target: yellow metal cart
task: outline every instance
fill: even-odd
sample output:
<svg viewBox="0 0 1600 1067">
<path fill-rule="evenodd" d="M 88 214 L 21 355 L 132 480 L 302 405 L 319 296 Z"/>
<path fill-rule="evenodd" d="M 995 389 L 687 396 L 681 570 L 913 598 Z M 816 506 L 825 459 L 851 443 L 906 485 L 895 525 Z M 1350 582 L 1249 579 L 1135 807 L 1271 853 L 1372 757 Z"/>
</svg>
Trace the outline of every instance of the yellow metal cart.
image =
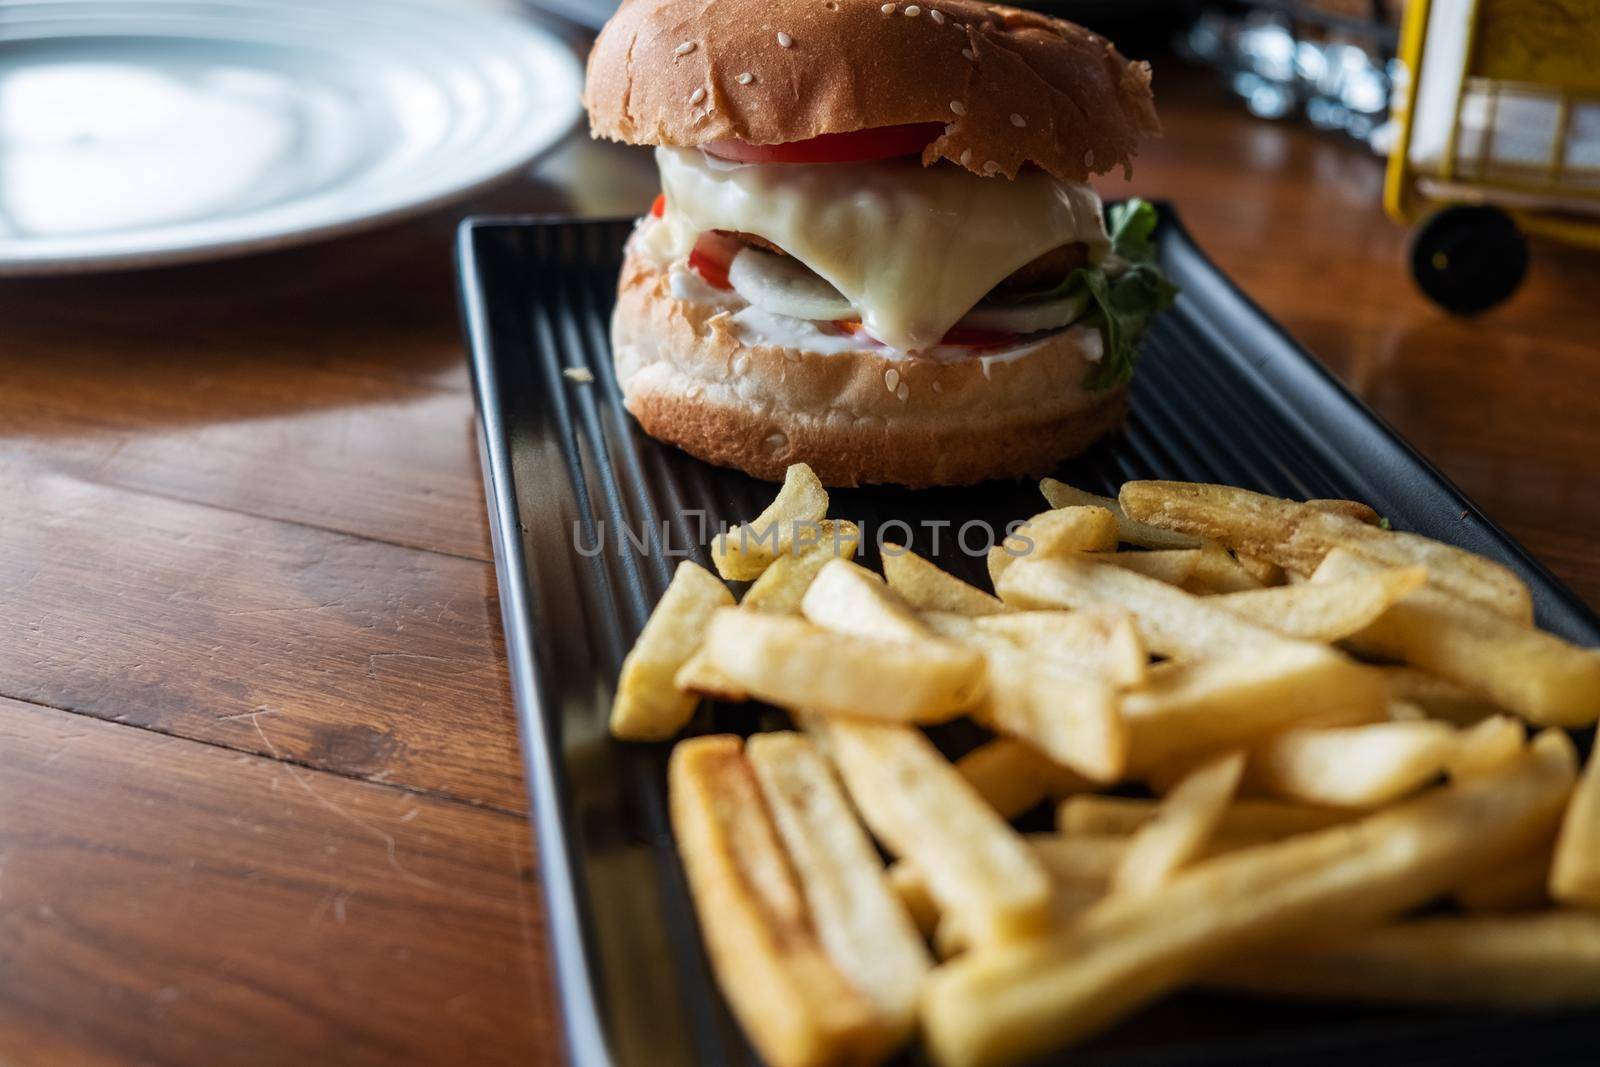
<svg viewBox="0 0 1600 1067">
<path fill-rule="evenodd" d="M 1385 208 L 1396 220 L 1417 225 L 1412 246 L 1412 272 L 1425 295 L 1451 311 L 1470 315 L 1509 298 L 1521 282 L 1527 266 L 1527 233 L 1600 249 L 1600 0 L 1409 0 L 1399 51 L 1409 84 L 1397 109 L 1398 139 L 1390 155 L 1385 186 Z"/>
</svg>

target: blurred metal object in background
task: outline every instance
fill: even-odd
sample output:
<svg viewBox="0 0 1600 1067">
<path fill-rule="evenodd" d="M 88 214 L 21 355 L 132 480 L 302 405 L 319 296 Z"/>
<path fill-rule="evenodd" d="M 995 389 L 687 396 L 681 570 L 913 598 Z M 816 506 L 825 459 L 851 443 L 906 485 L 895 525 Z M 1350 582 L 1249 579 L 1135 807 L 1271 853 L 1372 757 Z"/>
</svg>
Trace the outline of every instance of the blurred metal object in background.
<svg viewBox="0 0 1600 1067">
<path fill-rule="evenodd" d="M 1198 16 L 1179 39 L 1180 49 L 1186 56 L 1225 72 L 1230 86 L 1252 113 L 1271 120 L 1300 116 L 1317 128 L 1342 131 L 1382 152 L 1381 132 L 1387 119 L 1394 80 L 1399 0 L 1318 0 L 1314 2 L 1285 2 L 1281 0 L 1245 0 L 1233 3 L 1200 3 Z"/>
<path fill-rule="evenodd" d="M 1600 250 L 1600 12 L 1600 0 L 1412 0 L 1407 12 L 1401 51 L 1402 68 L 1411 73 L 1397 101 L 1397 135 L 1386 175 L 1385 207 L 1396 220 L 1415 225 L 1411 265 L 1419 288 L 1438 305 L 1461 315 L 1483 311 L 1508 298 L 1523 281 L 1528 258 L 1525 233 Z"/>
</svg>

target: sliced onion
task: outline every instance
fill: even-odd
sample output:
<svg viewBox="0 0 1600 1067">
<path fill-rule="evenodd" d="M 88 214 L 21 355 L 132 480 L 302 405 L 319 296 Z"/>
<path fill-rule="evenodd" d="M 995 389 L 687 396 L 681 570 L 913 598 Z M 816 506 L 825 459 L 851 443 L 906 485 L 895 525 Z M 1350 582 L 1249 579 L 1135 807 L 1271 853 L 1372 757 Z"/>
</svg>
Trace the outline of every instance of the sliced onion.
<svg viewBox="0 0 1600 1067">
<path fill-rule="evenodd" d="M 977 330 L 1024 334 L 1065 327 L 1082 316 L 1089 301 L 1088 293 L 1079 292 L 1069 296 L 1036 303 L 1011 306 L 981 303 L 968 312 L 958 323 L 958 327 Z"/>
<path fill-rule="evenodd" d="M 744 246 L 737 252 L 728 268 L 728 281 L 736 292 L 752 305 L 770 313 L 814 321 L 858 320 L 859 311 L 833 286 L 796 259 Z M 1004 334 L 1024 335 L 1064 327 L 1082 317 L 1090 300 L 1087 294 L 1080 292 L 1067 297 L 1016 306 L 979 303 L 956 324 L 958 329 Z"/>
<path fill-rule="evenodd" d="M 729 282 L 742 298 L 764 311 L 809 320 L 840 320 L 858 317 L 852 304 L 829 283 L 793 258 L 745 247 L 734 258 L 728 270 Z"/>
</svg>

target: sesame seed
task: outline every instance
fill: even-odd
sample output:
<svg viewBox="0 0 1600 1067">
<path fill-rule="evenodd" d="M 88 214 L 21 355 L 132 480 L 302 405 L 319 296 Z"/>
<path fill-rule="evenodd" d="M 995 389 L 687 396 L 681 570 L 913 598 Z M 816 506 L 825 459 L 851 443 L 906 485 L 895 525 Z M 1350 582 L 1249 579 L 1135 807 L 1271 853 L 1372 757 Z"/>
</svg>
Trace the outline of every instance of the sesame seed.
<svg viewBox="0 0 1600 1067">
<path fill-rule="evenodd" d="M 1084 166 L 1087 168 L 1092 168 L 1094 164 L 1094 154 L 1091 148 L 1084 153 Z"/>
<path fill-rule="evenodd" d="M 963 57 L 970 61 L 975 62 L 977 58 L 973 50 L 969 48 L 963 48 L 961 52 Z"/>
<path fill-rule="evenodd" d="M 692 105 L 696 105 L 702 102 L 706 96 L 706 90 L 702 87 L 697 87 L 691 94 L 688 102 Z"/>
<path fill-rule="evenodd" d="M 937 25 L 943 25 L 945 22 L 945 16 L 939 11 L 935 9 L 930 9 L 929 14 L 930 19 Z"/>
<path fill-rule="evenodd" d="M 985 162 L 983 169 L 986 174 L 992 174 L 1000 170 L 1000 163 L 990 160 Z"/>
<path fill-rule="evenodd" d="M 949 106 L 952 112 L 958 116 L 964 116 L 966 113 L 966 107 L 959 101 L 951 101 Z"/>
<path fill-rule="evenodd" d="M 913 4 L 907 6 L 904 10 L 904 14 L 909 17 L 915 17 L 921 14 L 921 8 L 917 5 Z"/>
<path fill-rule="evenodd" d="M 900 375 L 897 369 L 891 368 L 884 373 L 884 380 L 887 390 L 892 393 L 896 392 L 897 388 L 900 383 Z"/>
<path fill-rule="evenodd" d="M 944 125 L 944 134 L 948 136 L 954 133 L 956 129 L 956 124 L 952 123 Z"/>
<path fill-rule="evenodd" d="M 903 402 L 907 400 L 909 395 L 909 387 L 907 383 L 901 382 L 896 391 L 896 395 L 899 400 Z"/>
<path fill-rule="evenodd" d="M 891 3 L 886 3 L 880 6 L 881 12 L 885 14 L 892 14 L 895 12 L 896 8 L 895 4 Z"/>
<path fill-rule="evenodd" d="M 790 48 L 793 44 L 793 38 L 785 32 L 778 32 L 776 38 L 778 45 L 784 48 Z"/>
<path fill-rule="evenodd" d="M 942 384 L 938 381 L 933 381 L 931 388 L 936 393 L 942 393 L 943 389 Z"/>
<path fill-rule="evenodd" d="M 693 51 L 696 47 L 695 41 L 684 41 L 674 48 L 674 54 L 678 56 L 683 56 Z"/>
<path fill-rule="evenodd" d="M 755 77 L 749 72 L 743 72 L 738 75 L 736 79 L 737 82 L 742 85 L 748 85 L 752 83 Z"/>
<path fill-rule="evenodd" d="M 568 380 L 582 384 L 586 384 L 595 382 L 595 377 L 589 369 L 582 367 L 568 367 L 563 369 L 562 374 Z"/>
<path fill-rule="evenodd" d="M 963 167 L 971 165 L 970 164 L 972 153 L 970 149 L 966 149 L 960 154 L 959 161 Z"/>
<path fill-rule="evenodd" d="M 1026 121 L 1023 116 L 1017 113 L 1012 113 L 1010 116 L 1010 120 L 1013 126 L 1021 128 L 1026 126 Z"/>
</svg>

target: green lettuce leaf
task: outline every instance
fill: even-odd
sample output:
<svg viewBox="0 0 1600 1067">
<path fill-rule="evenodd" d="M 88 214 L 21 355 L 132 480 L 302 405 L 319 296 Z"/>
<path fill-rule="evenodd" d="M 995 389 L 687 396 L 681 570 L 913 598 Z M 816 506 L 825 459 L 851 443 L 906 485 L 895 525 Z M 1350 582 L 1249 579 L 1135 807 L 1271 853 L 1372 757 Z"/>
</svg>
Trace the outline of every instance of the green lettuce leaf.
<svg viewBox="0 0 1600 1067">
<path fill-rule="evenodd" d="M 1075 269 L 1060 284 L 1048 291 L 990 297 L 992 301 L 1012 306 L 1056 299 L 1083 292 L 1088 294 L 1091 309 L 1078 323 L 1098 329 L 1102 335 L 1104 354 L 1087 385 L 1100 390 L 1130 381 L 1138 356 L 1137 345 L 1155 315 L 1172 304 L 1177 292 L 1155 264 L 1156 249 L 1153 237 L 1159 218 L 1154 205 L 1136 198 L 1111 207 L 1108 216 L 1111 250 L 1100 267 Z"/>
</svg>

